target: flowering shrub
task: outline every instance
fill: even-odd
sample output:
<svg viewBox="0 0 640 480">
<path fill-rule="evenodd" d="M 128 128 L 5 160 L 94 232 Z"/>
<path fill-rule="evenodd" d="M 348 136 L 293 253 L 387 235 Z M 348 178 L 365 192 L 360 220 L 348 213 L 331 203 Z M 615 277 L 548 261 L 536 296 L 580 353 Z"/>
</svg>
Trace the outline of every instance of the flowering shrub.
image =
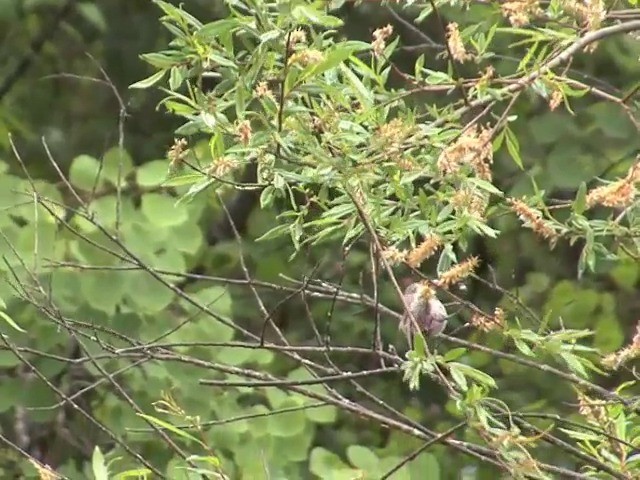
<svg viewBox="0 0 640 480">
<path fill-rule="evenodd" d="M 626 255 L 637 259 L 640 222 L 636 185 L 640 181 L 638 160 L 628 155 L 620 165 L 628 172 L 613 182 L 580 177 L 573 197 L 557 201 L 535 185 L 535 160 L 522 158 L 516 130 L 519 124 L 518 105 L 536 96 L 554 113 L 592 96 L 595 102 L 613 102 L 638 128 L 634 107 L 572 76 L 567 67 L 577 56 L 596 52 L 599 44 L 640 29 L 638 20 L 622 20 L 602 2 L 552 1 L 523 1 L 474 3 L 470 2 L 400 2 L 399 12 L 415 13 L 418 22 L 433 16 L 446 41 L 440 55 L 447 68 L 433 68 L 428 53 L 419 54 L 412 69 L 402 68 L 393 60 L 404 44 L 392 23 L 374 29 L 369 42 L 344 39 L 341 35 L 342 20 L 325 7 L 301 1 L 277 8 L 271 2 L 229 2 L 229 17 L 204 25 L 163 1 L 164 23 L 176 34 L 170 50 L 146 58 L 160 70 L 135 86 L 148 87 L 170 74 L 165 107 L 186 121 L 175 133 L 205 139 L 210 147 L 205 157 L 190 160 L 211 165 L 200 171 L 187 161 L 191 188 L 185 197 L 230 189 L 259 189 L 261 209 L 278 208 L 280 222 L 260 237 L 261 241 L 289 235 L 297 253 L 341 241 L 346 250 L 369 244 L 382 272 L 399 293 L 395 270 L 403 265 L 426 279 L 444 297 L 462 306 L 464 326 L 504 337 L 504 349 L 514 345 L 520 354 L 504 353 L 499 356 L 561 377 L 577 391 L 581 412 L 590 424 L 601 422 L 587 434 L 576 425 L 535 426 L 521 410 L 525 405 L 508 405 L 491 375 L 454 360 L 466 354 L 469 344 L 441 355 L 430 351 L 420 336 L 402 367 L 412 390 L 419 388 L 421 375 L 430 376 L 446 390 L 456 412 L 484 446 L 466 444 L 436 436 L 433 440 L 467 450 L 515 476 L 549 478 L 567 470 L 544 462 L 535 449 L 543 442 L 566 449 L 588 475 L 603 472 L 625 479 L 640 468 L 640 459 L 634 451 L 637 412 L 624 384 L 615 393 L 592 384 L 591 374 L 604 374 L 598 365 L 615 369 L 638 354 L 638 341 L 609 356 L 580 342 L 594 333 L 588 329 L 567 329 L 554 311 L 541 321 L 516 295 L 506 291 L 490 313 L 450 292 L 460 282 L 477 280 L 482 258 L 468 253 L 478 238 L 497 239 L 507 227 L 507 218 L 514 216 L 553 250 L 561 244 L 582 245 L 577 268 L 578 278 Z M 520 196 L 495 180 L 496 157 L 503 163 L 510 157 L 516 169 L 503 166 L 498 171 L 531 176 L 532 193 Z M 491 63 L 509 43 L 523 57 L 499 70 Z M 586 414 L 587 392 L 596 392 L 615 409 Z M 257 178 L 243 184 L 237 173 L 251 164 L 257 165 Z M 214 72 L 219 82 L 208 93 L 199 89 L 199 80 Z M 435 275 L 424 275 L 418 269 L 439 252 Z M 394 12 L 393 16 L 427 43 L 434 41 Z M 611 422 L 626 426 L 611 440 L 607 431 Z M 475 8 L 477 23 L 463 21 L 462 12 Z M 424 101 L 433 91 L 445 98 L 435 102 Z"/>
</svg>

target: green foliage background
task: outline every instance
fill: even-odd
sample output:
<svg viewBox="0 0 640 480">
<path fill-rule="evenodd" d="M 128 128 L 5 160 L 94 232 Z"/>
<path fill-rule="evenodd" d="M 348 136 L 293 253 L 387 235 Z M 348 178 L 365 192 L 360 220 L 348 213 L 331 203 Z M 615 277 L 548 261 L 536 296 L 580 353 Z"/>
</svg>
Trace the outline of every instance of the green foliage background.
<svg viewBox="0 0 640 480">
<path fill-rule="evenodd" d="M 176 180 L 170 193 L 164 187 L 169 162 L 165 157 L 181 121 L 156 105 L 165 95 L 154 89 L 128 89 L 130 85 L 156 72 L 139 55 L 166 49 L 173 36 L 159 24 L 159 7 L 147 1 L 11 1 L 0 4 L 0 25 L 5 33 L 0 55 L 9 72 L 27 57 L 31 65 L 0 96 L 0 275 L 0 296 L 6 311 L 24 333 L 0 321 L 0 331 L 9 341 L 0 346 L 0 430 L 4 438 L 14 438 L 17 410 L 25 408 L 44 461 L 72 479 L 92 478 L 100 461 L 93 448 L 99 446 L 114 473 L 142 467 L 117 442 L 87 418 L 69 408 L 52 408 L 61 400 L 43 379 L 71 392 L 86 387 L 110 372 L 144 413 L 180 425 L 195 417 L 214 424 L 188 435 L 168 432 L 187 452 L 219 461 L 228 478 L 378 478 L 424 442 L 350 414 L 295 393 L 272 387 L 205 387 L 199 379 L 241 380 L 232 369 L 223 374 L 211 366 L 250 368 L 294 381 L 310 378 L 298 359 L 263 349 L 214 345 L 251 340 L 231 327 L 260 333 L 263 321 L 252 291 L 243 283 L 242 251 L 255 281 L 288 286 L 289 291 L 259 288 L 266 307 L 293 345 L 316 345 L 303 303 L 296 298 L 281 303 L 298 286 L 282 278 L 302 279 L 311 272 L 350 291 L 371 293 L 368 249 L 356 248 L 343 258 L 339 238 L 329 238 L 297 255 L 288 236 L 256 241 L 276 225 L 283 198 L 251 213 L 240 250 L 232 235 L 207 243 L 212 228 L 220 228 L 224 214 L 218 197 L 210 191 L 176 203 L 192 186 Z M 483 259 L 482 277 L 493 280 L 543 317 L 561 318 L 563 327 L 595 331 L 584 343 L 608 354 L 624 346 L 632 337 L 640 308 L 640 264 L 630 256 L 598 260 L 595 271 L 577 275 L 581 246 L 562 243 L 552 252 L 511 215 L 497 218 L 498 239 L 472 238 L 468 249 Z M 519 154 L 502 147 L 496 154 L 493 171 L 496 186 L 508 196 L 534 195 L 534 183 L 551 197 L 573 200 L 581 183 L 624 175 L 640 147 L 640 135 L 621 107 L 586 96 L 571 99 L 572 114 L 562 109 L 551 112 L 543 97 L 527 91 L 512 113 L 518 116 L 510 141 L 519 143 Z M 150 426 L 109 380 L 79 396 L 80 405 L 169 478 L 201 478 L 185 471 L 185 463 L 151 433 Z M 458 360 L 495 377 L 505 402 L 579 421 L 573 393 L 559 378 L 471 349 Z M 438 385 L 425 379 L 418 392 L 410 392 L 398 373 L 361 379 L 360 385 L 421 425 L 442 433 L 462 418 Z M 580 56 L 570 67 L 585 78 L 618 93 L 630 91 L 637 82 L 640 43 L 629 36 L 603 41 L 594 54 Z M 356 303 L 333 306 L 330 295 L 310 302 L 311 314 L 321 328 L 330 328 L 332 344 L 370 348 L 374 325 L 371 311 Z M 436 444 L 395 473 L 393 479 L 497 478 L 495 468 Z M 349 39 L 369 42 L 373 30 L 392 22 L 406 46 L 420 41 L 383 6 L 370 2 L 356 7 L 345 2 L 334 15 L 345 21 L 341 33 Z M 38 478 L 25 458 L 6 444 L 0 448 L 0 475 Z M 486 311 L 507 297 L 471 280 L 464 298 Z M 467 11 L 443 7 L 446 17 L 464 27 L 488 21 L 488 6 L 474 5 Z M 184 10 L 206 23 L 224 16 L 223 2 L 183 1 Z M 56 163 L 77 191 L 91 192 L 93 218 L 64 211 L 79 202 L 56 173 Z M 164 361 L 160 353 L 135 349 L 144 342 L 184 344 L 173 349 L 203 362 Z M 512 71 L 514 59 L 523 56 L 502 39 L 492 48 L 506 55 L 489 60 L 498 73 Z M 460 337 L 499 350 L 515 351 L 503 336 L 465 330 Z M 368 354 L 349 356 L 331 353 L 345 371 L 373 369 L 378 365 Z M 163 416 L 152 408 L 165 392 L 169 391 L 186 416 Z M 548 447 L 539 450 L 539 460 L 572 469 L 575 464 L 559 449 Z M 69 3 L 69 10 L 36 54 L 29 46 Z M 382 318 L 383 343 L 401 344 L 395 319 Z M 414 97 L 415 104 L 446 105 L 452 97 L 437 91 Z M 411 71 L 418 56 L 412 49 L 399 50 L 392 57 L 401 68 Z M 380 303 L 402 309 L 393 288 L 381 285 Z M 98 361 L 69 362 L 77 341 Z M 446 62 L 427 49 L 425 67 L 446 72 Z M 135 258 L 158 273 L 123 268 L 122 256 Z M 442 43 L 439 27 L 430 17 L 420 27 Z M 217 282 L 193 277 L 185 284 L 179 277 L 195 271 L 225 280 Z M 624 372 L 617 377 L 597 379 L 611 389 L 629 377 Z M 207 140 L 191 146 L 202 159 L 210 155 Z M 71 234 L 56 218 L 63 216 L 82 236 Z M 34 204 L 31 181 L 48 205 Z M 358 393 L 351 384 L 341 388 L 347 398 Z M 17 278 L 31 287 L 17 296 Z M 390 75 L 390 84 L 403 89 L 402 78 Z M 180 285 L 195 303 L 167 285 Z M 119 243 L 104 235 L 118 227 Z M 326 386 L 315 385 L 310 390 L 326 395 Z M 42 378 L 24 367 L 26 361 L 42 374 Z M 224 199 L 236 194 L 232 189 L 221 189 Z M 64 425 L 56 423 L 62 409 L 66 415 Z M 20 160 L 33 178 L 25 178 Z M 463 440 L 478 441 L 471 431 Z"/>
</svg>

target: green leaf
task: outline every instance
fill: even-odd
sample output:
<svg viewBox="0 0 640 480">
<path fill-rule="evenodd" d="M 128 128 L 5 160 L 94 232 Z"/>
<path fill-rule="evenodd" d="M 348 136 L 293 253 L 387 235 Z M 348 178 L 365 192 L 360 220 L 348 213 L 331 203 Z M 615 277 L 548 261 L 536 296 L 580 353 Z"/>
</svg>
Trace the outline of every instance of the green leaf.
<svg viewBox="0 0 640 480">
<path fill-rule="evenodd" d="M 575 373 L 584 378 L 588 378 L 588 374 L 583 366 L 575 355 L 567 352 L 560 352 L 560 356 L 562 357 L 569 368 Z"/>
<path fill-rule="evenodd" d="M 148 77 L 137 82 L 129 86 L 129 88 L 134 89 L 145 89 L 155 84 L 161 80 L 164 76 L 167 70 L 163 69 L 153 74 Z"/>
<path fill-rule="evenodd" d="M 171 100 L 165 99 L 163 103 L 167 110 L 178 115 L 186 118 L 190 118 L 194 116 L 198 113 L 198 110 L 191 105 L 182 102 Z"/>
<path fill-rule="evenodd" d="M 634 290 L 640 276 L 640 265 L 634 260 L 623 257 L 623 260 L 617 263 L 611 270 L 609 274 L 616 284 L 621 288 L 630 292 Z"/>
<path fill-rule="evenodd" d="M 587 240 L 583 249 L 582 250 L 579 258 L 577 276 L 580 281 L 587 268 L 591 271 L 595 271 L 595 265 L 596 259 L 594 247 L 593 242 L 593 234 L 591 231 L 591 238 L 587 237 Z"/>
<path fill-rule="evenodd" d="M 72 185 L 77 188 L 86 191 L 92 191 L 95 185 L 101 184 L 97 180 L 101 169 L 100 162 L 95 158 L 91 156 L 82 154 L 76 157 L 72 161 L 69 173 L 69 180 Z"/>
<path fill-rule="evenodd" d="M 446 84 L 453 83 L 451 76 L 444 72 L 436 71 L 425 69 L 428 74 L 427 78 L 425 79 L 426 83 L 430 84 L 435 85 L 446 83 Z"/>
<path fill-rule="evenodd" d="M 169 243 L 178 251 L 190 255 L 195 255 L 204 244 L 204 236 L 202 231 L 198 224 L 191 221 L 189 221 L 179 227 L 181 228 L 172 229 L 169 235 L 170 235 Z"/>
<path fill-rule="evenodd" d="M 270 41 L 275 40 L 283 36 L 283 32 L 282 31 L 278 29 L 274 29 L 264 33 L 260 35 L 260 41 L 261 45 Z"/>
<path fill-rule="evenodd" d="M 130 286 L 127 275 L 116 271 L 106 270 L 104 271 L 91 271 L 83 272 L 82 282 L 80 282 L 82 297 L 80 298 L 93 308 L 111 315 L 115 314 L 117 306 L 121 303 L 127 291 Z"/>
<path fill-rule="evenodd" d="M 355 52 L 362 49 L 360 42 L 346 42 L 338 45 L 325 53 L 325 59 L 315 65 L 311 65 L 304 70 L 300 75 L 300 80 L 307 80 L 324 72 L 336 67 L 350 57 Z"/>
<path fill-rule="evenodd" d="M 472 217 L 467 220 L 468 226 L 477 233 L 481 235 L 490 237 L 491 238 L 496 238 L 500 232 L 488 226 L 484 222 L 473 217 Z"/>
<path fill-rule="evenodd" d="M 173 425 L 169 423 L 152 416 L 145 414 L 137 413 L 138 416 L 146 420 L 179 436 L 183 438 L 194 442 L 206 448 L 206 446 L 200 440 L 188 433 Z"/>
<path fill-rule="evenodd" d="M 352 466 L 373 474 L 378 471 L 379 460 L 373 451 L 366 447 L 361 445 L 350 445 L 346 451 L 347 457 Z"/>
<path fill-rule="evenodd" d="M 104 16 L 102 12 L 98 7 L 95 2 L 83 2 L 76 5 L 78 11 L 86 20 L 92 24 L 101 32 L 107 31 L 107 24 Z"/>
<path fill-rule="evenodd" d="M 263 189 L 260 195 L 260 206 L 263 210 L 265 207 L 269 207 L 275 198 L 276 189 L 271 185 L 269 185 Z"/>
<path fill-rule="evenodd" d="M 485 191 L 500 197 L 504 197 L 504 193 L 496 187 L 491 183 L 485 180 L 476 177 L 472 177 L 467 179 L 468 182 L 472 184 Z"/>
<path fill-rule="evenodd" d="M 270 434 L 279 437 L 292 437 L 301 433 L 304 429 L 307 422 L 306 416 L 303 410 L 295 410 L 283 413 L 269 417 L 269 428 Z M 292 397 L 290 397 L 281 402 L 278 408 L 286 408 L 302 406 L 303 404 L 301 400 L 298 400 Z"/>
<path fill-rule="evenodd" d="M 349 67 L 344 64 L 340 64 L 340 69 L 342 73 L 351 85 L 358 97 L 358 101 L 364 106 L 371 106 L 373 103 L 373 93 L 370 88 L 365 87 L 361 80 L 353 72 Z"/>
<path fill-rule="evenodd" d="M 0 319 L 4 320 L 6 323 L 14 329 L 20 332 L 25 333 L 27 332 L 18 326 L 18 325 L 9 315 L 2 311 L 0 311 Z"/>
<path fill-rule="evenodd" d="M 108 470 L 105 461 L 104 457 L 98 446 L 95 446 L 92 456 L 92 470 L 95 480 L 108 480 Z"/>
<path fill-rule="evenodd" d="M 94 220 L 103 226 L 103 227 L 110 228 L 115 226 L 117 217 L 118 204 L 116 195 L 111 195 L 98 198 L 90 205 L 94 216 Z M 121 200 L 121 211 L 127 206 L 130 206 L 129 199 L 125 198 L 124 200 Z"/>
<path fill-rule="evenodd" d="M 508 127 L 504 129 L 506 135 L 505 137 L 507 149 L 510 155 L 518 167 L 522 170 L 524 170 L 523 163 L 520 154 L 520 148 L 518 140 L 515 134 Z"/>
<path fill-rule="evenodd" d="M 459 347 L 449 350 L 443 357 L 443 361 L 445 362 L 449 362 L 457 359 L 467 353 L 467 348 L 463 347 Z"/>
<path fill-rule="evenodd" d="M 465 377 L 461 371 L 457 368 L 457 364 L 449 363 L 448 365 L 450 374 L 452 378 L 462 391 L 468 391 L 468 386 L 467 381 Z"/>
<path fill-rule="evenodd" d="M 622 439 L 627 439 L 627 419 L 624 411 L 620 411 L 618 415 L 615 420 L 615 427 L 616 437 Z"/>
<path fill-rule="evenodd" d="M 580 185 L 576 195 L 576 197 L 572 205 L 572 211 L 578 215 L 580 215 L 585 211 L 586 207 L 586 195 L 587 189 L 586 184 L 583 180 Z"/>
<path fill-rule="evenodd" d="M 531 349 L 525 342 L 517 338 L 513 338 L 514 343 L 517 349 L 522 353 L 527 356 L 528 356 L 532 357 L 536 355 L 534 353 Z"/>
<path fill-rule="evenodd" d="M 162 185 L 167 176 L 168 170 L 167 162 L 163 160 L 154 160 L 146 163 L 137 168 L 136 173 L 136 182 L 138 186 L 147 188 Z M 201 176 L 197 177 L 201 179 Z"/>
<path fill-rule="evenodd" d="M 421 80 L 425 62 L 425 55 L 423 54 L 418 57 L 418 58 L 415 63 L 414 68 L 414 76 L 417 80 Z"/>
<path fill-rule="evenodd" d="M 148 314 L 152 315 L 161 312 L 169 306 L 176 295 L 166 286 L 146 272 L 129 272 L 128 277 L 130 285 L 135 285 L 135 288 L 130 288 L 126 293 L 129 305 L 140 313 Z"/>
<path fill-rule="evenodd" d="M 195 33 L 196 38 L 203 42 L 208 43 L 218 40 L 222 35 L 231 31 L 236 27 L 240 26 L 242 24 L 235 18 L 227 18 L 205 24 L 199 29 Z"/>
<path fill-rule="evenodd" d="M 418 332 L 418 334 L 414 335 L 413 349 L 415 353 L 417 358 L 426 358 L 426 354 L 427 348 L 426 341 L 422 332 Z"/>
<path fill-rule="evenodd" d="M 170 70 L 169 86 L 171 90 L 177 90 L 180 86 L 184 80 L 186 72 L 184 66 L 180 66 L 176 67 L 172 67 Z"/>
<path fill-rule="evenodd" d="M 188 218 L 188 211 L 184 205 L 176 205 L 174 200 L 170 197 L 164 195 L 153 193 L 143 195 L 141 205 L 141 211 L 150 222 L 160 228 L 164 228 L 179 225 L 185 222 Z"/>
<path fill-rule="evenodd" d="M 266 241 L 264 240 L 275 238 L 282 236 L 287 233 L 289 233 L 290 228 L 290 224 L 282 224 L 274 227 L 255 240 L 257 242 Z"/>
<path fill-rule="evenodd" d="M 467 365 L 460 363 L 449 363 L 448 366 L 454 365 L 459 370 L 467 377 L 471 378 L 479 384 L 487 386 L 491 388 L 497 388 L 495 381 L 492 377 L 485 373 L 481 371 Z"/>
<path fill-rule="evenodd" d="M 204 462 L 215 467 L 221 467 L 221 462 L 219 458 L 214 456 L 206 456 L 194 455 L 190 455 L 187 459 L 187 460 Z"/>
<path fill-rule="evenodd" d="M 324 406 L 316 407 L 305 410 L 305 414 L 309 420 L 315 423 L 326 424 L 330 424 L 336 421 L 337 415 L 337 408 L 332 405 L 328 405 Z"/>
<path fill-rule="evenodd" d="M 501 147 L 504 142 L 505 134 L 505 129 L 502 129 L 495 137 L 493 140 L 492 145 L 492 149 L 494 153 L 498 151 Z"/>
<path fill-rule="evenodd" d="M 120 473 L 115 476 L 115 480 L 125 480 L 132 479 L 136 480 L 145 479 L 145 480 L 151 475 L 152 471 L 148 469 L 144 468 L 139 468 L 137 469 L 133 469 L 125 471 Z"/>
<path fill-rule="evenodd" d="M 167 2 L 160 0 L 153 0 L 165 13 L 167 16 L 175 21 L 179 24 L 183 24 L 189 25 L 196 28 L 201 28 L 203 24 L 194 17 L 183 10 Z"/>
<path fill-rule="evenodd" d="M 211 316 L 200 315 L 188 325 L 169 336 L 171 341 L 193 342 L 200 341 L 204 338 L 209 338 L 216 342 L 230 342 L 234 336 L 233 323 L 231 319 L 232 307 L 232 300 L 227 290 L 223 287 L 208 287 L 198 291 L 190 297 L 205 310 L 211 312 Z M 202 310 L 184 299 L 179 302 L 188 315 L 194 316 Z M 221 350 L 217 349 L 211 352 L 212 358 Z M 219 318 L 223 319 L 228 323 L 223 323 Z"/>
<path fill-rule="evenodd" d="M 449 269 L 455 263 L 457 258 L 452 248 L 451 244 L 447 244 L 443 249 L 440 255 L 439 260 L 437 266 L 437 270 L 438 276 Z"/>
<path fill-rule="evenodd" d="M 102 177 L 114 185 L 120 184 L 122 186 L 126 177 L 133 171 L 133 162 L 130 155 L 125 149 L 121 149 L 117 146 L 116 146 L 109 149 L 104 155 L 102 161 Z"/>
<path fill-rule="evenodd" d="M 408 465 L 411 473 L 411 479 L 417 479 L 422 478 L 432 480 L 440 480 L 440 469 L 437 457 L 433 454 L 426 452 L 420 455 Z"/>
<path fill-rule="evenodd" d="M 206 179 L 197 184 L 192 185 L 189 189 L 187 193 L 182 196 L 176 203 L 177 206 L 183 203 L 187 203 L 191 201 L 199 194 L 218 182 L 215 178 L 207 178 Z"/>
<path fill-rule="evenodd" d="M 559 430 L 565 433 L 572 438 L 579 440 L 586 441 L 590 441 L 599 442 L 601 441 L 601 437 L 595 433 L 578 431 L 569 429 L 561 428 L 560 426 Z"/>
<path fill-rule="evenodd" d="M 235 70 L 238 68 L 235 62 L 220 55 L 214 53 L 210 53 L 208 56 L 209 59 L 219 65 L 219 66 L 228 67 Z"/>
<path fill-rule="evenodd" d="M 399 464 L 403 464 L 401 468 L 395 471 L 389 480 L 414 480 L 410 473 L 410 463 L 406 464 L 406 457 L 400 456 L 388 456 L 380 459 L 379 472 L 386 472 L 393 468 L 397 467 Z M 420 480 L 431 480 L 431 477 L 424 476 L 426 472 L 421 472 L 421 475 L 416 478 Z M 379 478 L 381 477 L 375 476 L 370 477 L 365 475 L 364 479 L 368 480 L 370 478 Z M 352 480 L 356 478 L 363 478 L 362 476 L 358 477 L 352 475 L 348 480 Z"/>
<path fill-rule="evenodd" d="M 315 447 L 311 452 L 309 458 L 309 467 L 311 473 L 321 478 L 334 478 L 333 476 L 336 471 L 340 469 L 344 469 L 346 466 L 340 458 L 339 456 L 323 447 Z"/>
<path fill-rule="evenodd" d="M 205 176 L 201 174 L 197 173 L 189 173 L 185 174 L 171 177 L 162 182 L 161 185 L 167 187 L 174 187 L 186 185 L 191 185 L 198 182 L 202 181 Z"/>
<path fill-rule="evenodd" d="M 162 69 L 168 69 L 172 67 L 180 64 L 184 59 L 182 54 L 178 54 L 174 52 L 168 52 L 164 53 L 158 52 L 151 53 L 143 54 L 140 57 L 148 63 L 155 67 Z"/>
<path fill-rule="evenodd" d="M 246 362 L 252 358 L 252 352 L 250 349 L 234 347 L 235 346 L 224 346 L 216 349 L 215 356 L 218 361 L 226 365 L 240 366 L 249 362 Z"/>
<path fill-rule="evenodd" d="M 331 28 L 336 28 L 343 25 L 343 21 L 336 17 L 322 13 L 313 9 L 311 6 L 307 6 L 299 5 L 294 8 L 292 12 L 293 18 L 299 22 L 306 24 L 309 23 L 316 24 Z"/>
</svg>

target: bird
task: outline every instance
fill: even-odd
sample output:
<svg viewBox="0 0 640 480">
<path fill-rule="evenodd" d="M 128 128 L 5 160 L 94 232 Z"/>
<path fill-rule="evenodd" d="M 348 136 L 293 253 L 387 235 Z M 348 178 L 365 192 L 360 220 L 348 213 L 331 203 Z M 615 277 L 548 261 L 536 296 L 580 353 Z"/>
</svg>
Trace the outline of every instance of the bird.
<svg viewBox="0 0 640 480">
<path fill-rule="evenodd" d="M 399 330 L 403 332 L 406 336 L 410 349 L 413 349 L 413 337 L 415 333 L 415 326 L 408 312 L 411 312 L 413 318 L 422 332 L 430 337 L 437 336 L 445 329 L 447 322 L 447 312 L 444 306 L 431 287 L 425 283 L 420 282 L 416 282 L 407 286 L 403 294 L 404 301 L 406 306 L 403 316 L 399 324 Z"/>
</svg>

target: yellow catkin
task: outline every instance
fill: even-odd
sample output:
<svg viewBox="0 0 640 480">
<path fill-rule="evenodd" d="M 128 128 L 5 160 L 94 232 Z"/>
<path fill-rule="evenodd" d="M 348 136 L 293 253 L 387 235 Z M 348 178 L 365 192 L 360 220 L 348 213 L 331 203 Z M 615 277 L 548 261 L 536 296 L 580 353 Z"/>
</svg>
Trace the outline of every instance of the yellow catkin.
<svg viewBox="0 0 640 480">
<path fill-rule="evenodd" d="M 441 153 L 437 162 L 437 166 L 440 174 L 444 176 L 458 173 L 463 165 L 469 165 L 474 171 L 478 177 L 484 180 L 491 181 L 491 173 L 490 166 L 493 162 L 493 150 L 491 140 L 491 130 L 484 128 L 480 129 L 476 126 L 465 130 L 454 143 L 446 147 Z"/>
<path fill-rule="evenodd" d="M 504 327 L 505 321 L 505 316 L 504 312 L 501 308 L 497 307 L 494 311 L 494 315 L 488 315 L 477 313 L 473 315 L 470 321 L 470 324 L 481 331 L 488 332 L 492 330 L 501 329 Z"/>
<path fill-rule="evenodd" d="M 638 321 L 636 328 L 636 332 L 630 344 L 621 349 L 606 356 L 600 361 L 605 367 L 613 370 L 618 368 L 629 361 L 640 357 L 640 321 Z"/>
<path fill-rule="evenodd" d="M 242 120 L 238 125 L 236 129 L 236 134 L 242 144 L 246 146 L 250 142 L 252 135 L 252 130 L 250 122 L 247 120 Z"/>
<path fill-rule="evenodd" d="M 175 170 L 181 166 L 184 159 L 189 151 L 188 148 L 188 143 L 186 139 L 183 138 L 179 139 L 175 139 L 173 144 L 168 151 L 167 156 L 170 162 L 170 169 Z"/>
<path fill-rule="evenodd" d="M 441 274 L 437 282 L 441 286 L 446 288 L 459 282 L 471 274 L 480 262 L 477 256 L 472 256 Z"/>
<path fill-rule="evenodd" d="M 562 91 L 555 89 L 552 93 L 550 97 L 548 102 L 550 110 L 552 111 L 556 110 L 558 106 L 562 103 L 564 99 Z"/>
<path fill-rule="evenodd" d="M 299 28 L 291 32 L 289 39 L 290 45 L 294 45 L 298 44 L 307 43 L 307 39 L 306 32 Z"/>
<path fill-rule="evenodd" d="M 437 234 L 430 234 L 414 249 L 409 252 L 407 256 L 407 264 L 412 267 L 415 268 L 419 267 L 422 263 L 433 255 L 442 244 L 442 240 Z"/>
<path fill-rule="evenodd" d="M 539 0 L 513 0 L 502 3 L 501 8 L 502 14 L 508 19 L 512 26 L 517 27 L 521 27 L 530 23 L 532 17 L 539 16 L 542 12 Z"/>
<path fill-rule="evenodd" d="M 449 50 L 453 59 L 460 63 L 463 63 L 473 58 L 473 55 L 469 54 L 466 50 L 460 34 L 459 28 L 457 22 L 452 22 L 447 25 L 447 32 L 446 37 Z"/>
<path fill-rule="evenodd" d="M 376 29 L 372 34 L 373 40 L 371 44 L 374 55 L 378 57 L 381 56 L 386 46 L 386 40 L 392 35 L 393 31 L 393 26 L 389 24 L 384 27 Z"/>
<path fill-rule="evenodd" d="M 603 0 L 562 0 L 561 4 L 565 12 L 575 17 L 581 25 L 590 31 L 598 30 L 606 16 L 606 7 Z"/>
<path fill-rule="evenodd" d="M 455 210 L 459 214 L 466 214 L 475 218 L 480 219 L 484 219 L 484 214 L 488 204 L 488 198 L 478 191 L 475 191 L 467 187 L 462 187 L 454 193 L 450 201 Z"/>
<path fill-rule="evenodd" d="M 41 464 L 33 459 L 29 459 L 30 463 L 34 466 L 38 474 L 39 480 L 57 480 L 63 478 L 56 473 L 49 466 Z"/>
<path fill-rule="evenodd" d="M 291 65 L 295 64 L 299 65 L 303 67 L 321 62 L 324 58 L 324 54 L 318 50 L 312 49 L 306 49 L 295 52 L 289 59 L 288 62 Z"/>
<path fill-rule="evenodd" d="M 219 178 L 223 177 L 234 170 L 238 167 L 238 163 L 234 159 L 227 157 L 221 157 L 212 161 L 206 171 L 207 174 L 213 177 Z"/>
<path fill-rule="evenodd" d="M 508 199 L 511 208 L 518 216 L 525 226 L 531 229 L 540 237 L 549 241 L 552 246 L 554 245 L 558 238 L 557 232 L 542 218 L 542 214 L 538 211 L 529 206 L 521 200 L 515 199 Z"/>
<path fill-rule="evenodd" d="M 266 81 L 262 81 L 257 84 L 257 85 L 254 90 L 254 95 L 258 98 L 269 98 L 273 100 L 274 99 L 274 95 L 272 91 L 269 87 L 267 82 Z"/>
<path fill-rule="evenodd" d="M 391 266 L 396 265 L 401 263 L 405 261 L 407 255 L 407 251 L 397 249 L 396 247 L 390 247 L 382 250 L 382 256 Z"/>
<path fill-rule="evenodd" d="M 601 205 L 613 208 L 626 208 L 634 202 L 637 191 L 631 176 L 628 176 L 627 178 L 616 181 L 609 184 L 598 187 L 589 192 L 586 199 L 587 206 L 590 208 L 597 205 Z"/>
</svg>

